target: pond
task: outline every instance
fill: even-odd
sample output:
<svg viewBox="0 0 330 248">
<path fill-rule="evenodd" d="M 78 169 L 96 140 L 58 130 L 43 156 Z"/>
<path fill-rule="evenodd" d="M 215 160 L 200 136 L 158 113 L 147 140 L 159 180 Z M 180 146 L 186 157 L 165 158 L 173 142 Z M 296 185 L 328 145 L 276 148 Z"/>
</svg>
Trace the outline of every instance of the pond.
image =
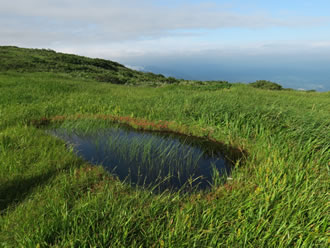
<svg viewBox="0 0 330 248">
<path fill-rule="evenodd" d="M 117 176 L 119 179 L 132 184 L 151 188 L 155 190 L 163 191 L 167 189 L 171 190 L 188 189 L 204 189 L 209 187 L 218 180 L 229 175 L 233 165 L 225 159 L 220 144 L 206 139 L 178 134 L 153 131 L 141 131 L 125 126 L 113 125 L 109 127 L 91 131 L 71 130 L 60 128 L 51 129 L 50 133 L 62 139 L 73 146 L 74 150 L 79 156 L 93 164 L 101 165 L 112 174 Z"/>
</svg>

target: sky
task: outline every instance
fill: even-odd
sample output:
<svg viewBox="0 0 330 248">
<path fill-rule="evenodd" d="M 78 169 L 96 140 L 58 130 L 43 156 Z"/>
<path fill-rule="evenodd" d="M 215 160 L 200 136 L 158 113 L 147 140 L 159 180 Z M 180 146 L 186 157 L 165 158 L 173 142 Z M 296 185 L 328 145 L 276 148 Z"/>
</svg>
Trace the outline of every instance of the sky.
<svg viewBox="0 0 330 248">
<path fill-rule="evenodd" d="M 330 0 L 208 0 L 204 1 L 194 0 L 57 0 L 50 1 L 42 0 L 0 0 L 0 45 L 13 45 L 32 48 L 48 48 L 58 51 L 113 60 L 135 69 L 150 71 L 180 78 L 202 80 L 227 80 L 233 82 L 250 82 L 260 79 L 275 81 L 286 87 L 298 89 L 315 89 L 321 91 L 330 91 Z"/>
</svg>

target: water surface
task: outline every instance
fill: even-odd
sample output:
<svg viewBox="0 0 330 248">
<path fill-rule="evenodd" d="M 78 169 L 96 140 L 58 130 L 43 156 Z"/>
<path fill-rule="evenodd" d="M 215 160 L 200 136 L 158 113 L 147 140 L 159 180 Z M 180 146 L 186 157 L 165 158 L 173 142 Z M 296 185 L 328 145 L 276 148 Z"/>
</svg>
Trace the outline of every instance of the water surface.
<svg viewBox="0 0 330 248">
<path fill-rule="evenodd" d="M 52 134 L 60 138 L 73 145 L 75 152 L 84 159 L 93 164 L 100 164 L 111 173 L 117 176 L 120 180 L 124 180 L 132 184 L 146 186 L 161 190 L 169 189 L 176 190 L 182 187 L 204 189 L 208 187 L 213 183 L 216 176 L 224 176 L 229 174 L 232 167 L 230 163 L 224 158 L 219 144 L 206 139 L 170 133 L 140 131 L 130 128 L 118 126 L 106 128 L 98 130 L 88 131 L 68 130 L 60 128 L 51 130 Z"/>
</svg>

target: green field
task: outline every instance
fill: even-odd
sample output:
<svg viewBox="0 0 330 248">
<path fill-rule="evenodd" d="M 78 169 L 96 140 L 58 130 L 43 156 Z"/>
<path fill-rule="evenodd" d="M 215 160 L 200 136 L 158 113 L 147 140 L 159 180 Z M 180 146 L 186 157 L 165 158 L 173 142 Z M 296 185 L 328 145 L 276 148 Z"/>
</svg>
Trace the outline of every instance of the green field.
<svg viewBox="0 0 330 248">
<path fill-rule="evenodd" d="M 226 82 L 198 82 L 179 80 L 158 75 L 133 71 L 113 62 L 61 54 L 46 50 L 32 50 L 0 46 L 0 247 L 327 247 L 329 243 L 329 205 L 328 200 L 330 148 L 330 92 L 303 92 L 283 89 L 268 90 L 243 84 L 230 84 Z M 64 142 L 46 133 L 40 126 L 60 120 L 62 124 L 88 127 L 112 120 L 128 123 L 137 128 L 170 130 L 196 136 L 205 136 L 236 148 L 244 154 L 244 159 L 237 163 L 230 180 L 206 192 L 154 194 L 146 189 L 137 188 L 121 182 L 107 172 L 100 166 L 93 166 L 77 157 L 72 149 L 68 149 Z"/>
</svg>

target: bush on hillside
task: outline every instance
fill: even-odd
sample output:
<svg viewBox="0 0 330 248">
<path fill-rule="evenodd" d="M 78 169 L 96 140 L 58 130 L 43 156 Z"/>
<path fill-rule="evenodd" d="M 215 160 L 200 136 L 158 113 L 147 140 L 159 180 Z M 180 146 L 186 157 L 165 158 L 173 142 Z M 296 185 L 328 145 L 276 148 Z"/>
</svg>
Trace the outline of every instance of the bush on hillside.
<svg viewBox="0 0 330 248">
<path fill-rule="evenodd" d="M 92 59 L 89 61 L 88 62 L 90 65 L 101 68 L 107 70 L 116 71 L 117 73 L 118 69 L 117 67 L 123 66 L 119 64 L 114 62 L 102 59 L 96 58 L 97 59 Z"/>
<path fill-rule="evenodd" d="M 112 74 L 101 74 L 96 77 L 96 81 L 97 80 L 101 82 L 106 82 L 114 84 L 125 84 L 128 80 L 127 78 L 119 76 Z"/>
<path fill-rule="evenodd" d="M 166 82 L 170 84 L 179 83 L 179 80 L 173 77 L 168 77 L 166 80 Z"/>
<path fill-rule="evenodd" d="M 179 84 L 180 85 L 185 87 L 185 89 L 202 90 L 216 90 L 227 89 L 231 88 L 232 84 L 231 84 L 227 81 L 204 81 L 186 80 L 181 80 Z"/>
<path fill-rule="evenodd" d="M 264 80 L 256 80 L 258 81 L 248 84 L 251 86 L 255 88 L 265 89 L 270 90 L 281 90 L 283 89 L 282 86 L 276 83 L 270 81 Z"/>
</svg>

